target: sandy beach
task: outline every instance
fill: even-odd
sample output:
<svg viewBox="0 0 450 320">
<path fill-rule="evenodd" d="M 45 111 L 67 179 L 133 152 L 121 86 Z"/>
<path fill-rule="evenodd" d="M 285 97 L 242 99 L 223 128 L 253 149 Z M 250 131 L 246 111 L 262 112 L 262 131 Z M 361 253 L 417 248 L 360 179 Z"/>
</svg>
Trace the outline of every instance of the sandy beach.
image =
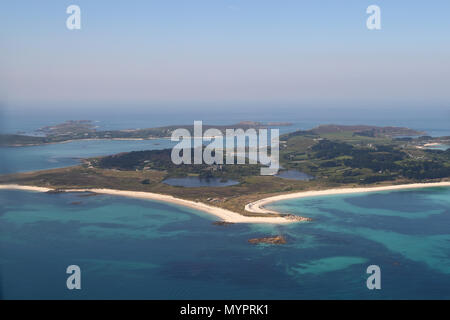
<svg viewBox="0 0 450 320">
<path fill-rule="evenodd" d="M 0 190 L 17 190 L 28 191 L 43 192 L 47 192 L 53 190 L 53 189 L 43 187 L 29 186 L 17 185 L 13 184 L 9 184 L 7 185 L 0 185 Z"/>
<path fill-rule="evenodd" d="M 347 194 L 362 193 L 396 190 L 436 187 L 450 187 L 450 181 L 446 182 L 428 183 L 420 183 L 400 185 L 376 187 L 358 188 L 342 188 L 313 191 L 306 191 L 287 194 L 280 195 L 266 198 L 250 203 L 245 206 L 245 210 L 252 213 L 271 214 L 279 213 L 264 208 L 265 205 L 278 201 L 299 198 L 300 198 L 330 195 Z"/>
<path fill-rule="evenodd" d="M 205 212 L 215 216 L 226 222 L 235 223 L 255 223 L 284 224 L 296 222 L 295 220 L 282 217 L 248 217 L 232 211 L 225 209 L 208 205 L 203 203 L 178 198 L 168 195 L 147 192 L 129 191 L 110 189 L 65 189 L 64 192 L 92 192 L 100 194 L 105 194 L 117 196 L 123 196 L 132 198 L 143 199 L 166 202 L 176 204 Z M 249 212 L 261 214 L 278 214 L 280 213 L 263 208 L 267 204 L 283 200 L 298 198 L 343 194 L 365 193 L 370 192 L 411 189 L 435 187 L 450 187 L 450 180 L 449 182 L 427 183 L 421 183 L 390 186 L 359 188 L 347 188 L 331 189 L 316 191 L 306 191 L 279 195 L 266 198 L 250 203 L 245 206 L 245 210 Z M 42 187 L 26 186 L 10 184 L 8 185 L 0 185 L 0 189 L 17 190 L 41 192 L 47 192 L 54 189 Z"/>
<path fill-rule="evenodd" d="M 247 217 L 237 213 L 221 208 L 207 205 L 203 203 L 186 200 L 167 195 L 147 192 L 128 191 L 109 189 L 65 189 L 64 192 L 93 192 L 95 193 L 129 197 L 134 198 L 167 202 L 199 210 L 213 215 L 226 222 L 235 223 L 257 223 L 281 224 L 292 223 L 292 220 L 281 217 Z M 0 189 L 31 191 L 42 192 L 53 190 L 48 188 L 29 186 L 24 186 L 11 184 L 9 185 L 0 185 Z"/>
</svg>

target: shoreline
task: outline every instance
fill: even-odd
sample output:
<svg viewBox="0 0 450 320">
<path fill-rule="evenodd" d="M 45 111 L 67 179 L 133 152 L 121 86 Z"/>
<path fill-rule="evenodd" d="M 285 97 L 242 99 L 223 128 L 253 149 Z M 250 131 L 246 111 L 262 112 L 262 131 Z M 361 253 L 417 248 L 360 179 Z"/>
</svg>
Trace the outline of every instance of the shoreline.
<svg viewBox="0 0 450 320">
<path fill-rule="evenodd" d="M 64 189 L 63 192 L 91 192 L 99 194 L 103 194 L 158 201 L 170 203 L 190 208 L 208 213 L 219 218 L 225 222 L 234 223 L 276 224 L 285 224 L 309 220 L 308 218 L 297 216 L 298 220 L 287 217 L 249 217 L 226 209 L 205 204 L 205 203 L 182 199 L 167 195 L 155 193 L 138 191 L 130 191 L 100 188 L 94 188 L 90 189 L 84 188 L 79 189 Z M 265 205 L 275 202 L 292 199 L 331 195 L 365 193 L 385 191 L 415 189 L 435 187 L 450 187 L 450 181 L 442 181 L 444 182 L 424 183 L 417 183 L 376 187 L 354 188 L 340 188 L 311 191 L 304 191 L 273 196 L 258 200 L 245 205 L 245 210 L 252 213 L 263 214 L 280 214 L 280 212 L 264 208 Z M 0 185 L 0 190 L 18 190 L 25 191 L 46 192 L 56 190 L 51 188 L 32 186 L 26 186 L 14 184 Z"/>
<path fill-rule="evenodd" d="M 398 190 L 403 190 L 436 187 L 450 187 L 450 181 L 442 181 L 444 182 L 422 183 L 417 183 L 387 186 L 358 188 L 340 188 L 311 191 L 304 191 L 268 197 L 250 203 L 245 206 L 245 210 L 252 213 L 269 214 L 280 214 L 278 212 L 264 208 L 265 205 L 275 202 L 286 200 L 311 197 L 333 195 L 363 193 Z"/>
<path fill-rule="evenodd" d="M 56 144 L 62 144 L 80 141 L 140 141 L 163 140 L 169 140 L 172 138 L 170 137 L 148 137 L 146 138 L 93 138 L 73 139 L 61 141 L 59 141 L 42 143 L 28 144 L 22 144 L 6 145 L 0 146 L 1 147 L 8 148 L 29 147 L 38 146 L 42 146 Z"/>
<path fill-rule="evenodd" d="M 226 209 L 212 206 L 199 202 L 177 198 L 169 195 L 147 192 L 118 190 L 112 189 L 100 189 L 94 188 L 92 189 L 64 189 L 64 192 L 91 192 L 101 194 L 105 194 L 117 196 L 123 196 L 133 198 L 166 202 L 194 209 L 208 213 L 221 219 L 226 222 L 233 223 L 244 223 L 267 224 L 284 224 L 296 222 L 294 220 L 282 217 L 248 217 Z M 55 189 L 50 188 L 10 184 L 8 185 L 0 185 L 0 190 L 19 190 L 24 191 L 47 192 Z"/>
</svg>

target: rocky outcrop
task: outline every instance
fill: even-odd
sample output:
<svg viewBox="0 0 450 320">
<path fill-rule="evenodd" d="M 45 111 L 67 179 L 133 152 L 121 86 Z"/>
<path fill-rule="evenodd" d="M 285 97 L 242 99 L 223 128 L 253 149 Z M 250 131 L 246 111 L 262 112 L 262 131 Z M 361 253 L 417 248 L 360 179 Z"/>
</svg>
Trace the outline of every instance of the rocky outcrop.
<svg viewBox="0 0 450 320">
<path fill-rule="evenodd" d="M 211 224 L 215 225 L 220 226 L 225 226 L 234 224 L 235 223 L 224 221 L 216 221 Z"/>
<path fill-rule="evenodd" d="M 284 237 L 280 235 L 277 236 L 273 237 L 269 237 L 257 238 L 249 239 L 248 242 L 252 244 L 257 244 L 261 243 L 270 244 L 274 244 L 279 245 L 288 243 Z"/>
<path fill-rule="evenodd" d="M 289 220 L 296 221 L 300 221 L 304 222 L 308 221 L 312 221 L 312 219 L 310 218 L 299 216 L 291 214 L 283 216 L 285 218 Z"/>
</svg>

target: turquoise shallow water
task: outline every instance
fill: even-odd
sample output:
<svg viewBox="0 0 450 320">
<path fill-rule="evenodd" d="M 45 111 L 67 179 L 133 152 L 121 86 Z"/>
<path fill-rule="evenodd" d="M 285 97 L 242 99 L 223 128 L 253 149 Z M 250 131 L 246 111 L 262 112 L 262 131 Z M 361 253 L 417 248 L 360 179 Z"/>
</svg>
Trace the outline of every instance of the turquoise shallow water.
<svg viewBox="0 0 450 320">
<path fill-rule="evenodd" d="M 65 194 L 48 194 L 13 191 L 0 191 L 0 278 L 2 298 L 59 298 L 66 299 L 89 298 L 185 299 L 316 299 L 389 299 L 450 298 L 450 188 L 432 188 L 428 189 L 319 197 L 284 201 L 270 206 L 275 209 L 312 217 L 314 221 L 286 226 L 244 225 L 216 226 L 211 223 L 216 219 L 194 210 L 163 203 L 102 195 L 86 197 L 79 193 Z M 78 291 L 67 291 L 65 268 L 72 264 L 80 265 L 82 272 L 82 289 Z M 382 289 L 377 292 L 366 289 L 366 267 L 373 264 L 380 265 Z M 284 246 L 252 245 L 246 241 L 250 238 L 282 234 L 289 240 Z"/>
<path fill-rule="evenodd" d="M 80 159 L 85 158 L 113 154 L 121 152 L 148 150 L 171 148 L 175 143 L 167 139 L 159 139 L 157 140 L 104 140 L 76 141 L 65 143 L 51 144 L 38 146 L 22 147 L 0 147 L 0 174 L 57 168 L 80 164 Z"/>
<path fill-rule="evenodd" d="M 442 144 L 437 145 L 428 147 L 426 148 L 428 149 L 442 150 L 444 151 L 450 148 L 450 145 Z"/>
</svg>

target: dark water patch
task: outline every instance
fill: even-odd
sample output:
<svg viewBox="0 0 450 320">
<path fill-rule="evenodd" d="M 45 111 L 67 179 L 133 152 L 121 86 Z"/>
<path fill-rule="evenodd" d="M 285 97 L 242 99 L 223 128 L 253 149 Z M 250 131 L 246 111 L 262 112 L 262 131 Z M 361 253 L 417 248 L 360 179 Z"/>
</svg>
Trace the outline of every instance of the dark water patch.
<svg viewBox="0 0 450 320">
<path fill-rule="evenodd" d="M 239 184 L 239 182 L 234 180 L 223 180 L 219 178 L 210 178 L 188 177 L 184 177 L 182 178 L 168 178 L 162 181 L 164 183 L 172 186 L 189 187 L 223 187 L 235 185 Z"/>
<path fill-rule="evenodd" d="M 312 176 L 297 170 L 282 170 L 284 171 L 280 171 L 276 176 L 277 177 L 285 179 L 298 180 L 304 181 L 308 181 L 314 179 L 314 177 Z"/>
</svg>

